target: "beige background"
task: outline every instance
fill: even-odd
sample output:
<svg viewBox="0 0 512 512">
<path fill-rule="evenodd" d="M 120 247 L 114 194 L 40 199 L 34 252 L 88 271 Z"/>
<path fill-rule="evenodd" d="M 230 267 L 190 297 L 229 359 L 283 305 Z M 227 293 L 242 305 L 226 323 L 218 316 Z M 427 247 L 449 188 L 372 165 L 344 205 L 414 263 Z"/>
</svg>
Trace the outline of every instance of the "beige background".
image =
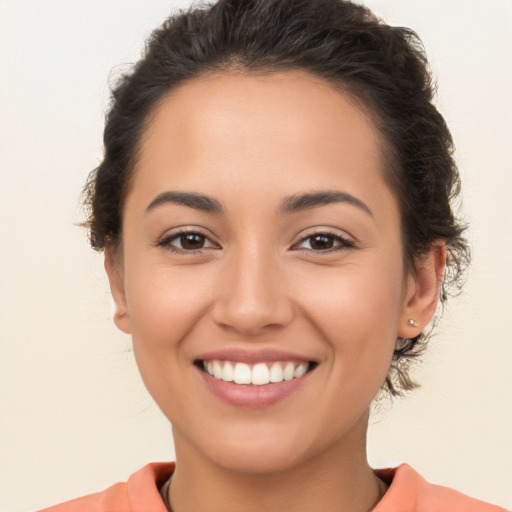
<svg viewBox="0 0 512 512">
<path fill-rule="evenodd" d="M 173 458 L 169 428 L 141 384 L 129 348 L 129 339 L 116 331 L 110 319 L 110 300 L 101 257 L 88 248 L 85 234 L 73 224 L 81 219 L 77 200 L 87 172 L 98 164 L 101 154 L 102 120 L 108 100 L 108 76 L 137 58 L 145 37 L 179 2 L 156 0 L 0 0 L 0 444 L 0 511 L 31 510 L 100 489 L 126 477 L 147 462 Z M 410 26 L 421 34 L 440 85 L 439 104 L 453 132 L 464 182 L 464 211 L 470 222 L 474 259 L 465 294 L 449 304 L 426 361 L 417 374 L 424 386 L 409 397 L 381 410 L 372 423 L 369 445 L 370 461 L 376 466 L 394 465 L 405 460 L 431 480 L 512 508 L 512 338 L 511 331 L 512 187 L 510 150 L 512 143 L 512 1 L 504 0 L 370 0 L 366 2 L 391 23 Z"/>
</svg>

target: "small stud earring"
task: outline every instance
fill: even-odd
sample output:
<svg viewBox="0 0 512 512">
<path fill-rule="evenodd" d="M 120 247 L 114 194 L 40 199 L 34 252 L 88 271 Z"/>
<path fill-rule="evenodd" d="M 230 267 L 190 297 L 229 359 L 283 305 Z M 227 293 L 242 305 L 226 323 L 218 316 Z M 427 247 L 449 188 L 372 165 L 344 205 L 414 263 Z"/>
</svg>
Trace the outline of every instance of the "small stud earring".
<svg viewBox="0 0 512 512">
<path fill-rule="evenodd" d="M 408 322 L 409 325 L 413 327 L 417 327 L 419 326 L 418 322 L 413 319 L 409 319 Z"/>
</svg>

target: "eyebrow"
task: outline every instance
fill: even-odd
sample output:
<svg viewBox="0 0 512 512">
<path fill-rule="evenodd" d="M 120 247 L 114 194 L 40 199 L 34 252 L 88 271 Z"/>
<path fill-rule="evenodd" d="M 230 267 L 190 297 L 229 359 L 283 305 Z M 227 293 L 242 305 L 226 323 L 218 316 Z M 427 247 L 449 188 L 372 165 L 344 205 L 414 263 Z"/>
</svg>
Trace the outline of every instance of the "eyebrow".
<svg viewBox="0 0 512 512">
<path fill-rule="evenodd" d="M 295 195 L 285 198 L 280 208 L 280 213 L 286 215 L 303 211 L 334 203 L 346 203 L 356 207 L 373 217 L 372 213 L 368 206 L 361 200 L 347 193 L 339 191 L 319 191 L 315 192 Z M 146 209 L 146 213 L 159 206 L 169 203 L 181 205 L 208 213 L 213 213 L 219 215 L 224 215 L 224 210 L 220 202 L 213 198 L 199 193 L 189 192 L 167 191 L 158 195 L 149 205 Z"/>
<path fill-rule="evenodd" d="M 358 208 L 373 217 L 373 215 L 369 207 L 361 200 L 347 193 L 339 191 L 319 191 L 310 193 L 294 195 L 285 199 L 280 210 L 282 214 L 290 214 L 334 203 L 347 203 Z"/>
<path fill-rule="evenodd" d="M 186 192 L 171 191 L 167 191 L 158 195 L 149 205 L 146 209 L 146 213 L 164 204 L 172 203 L 189 207 L 203 212 L 212 213 L 223 216 L 224 212 L 222 205 L 218 201 L 203 194 Z"/>
</svg>

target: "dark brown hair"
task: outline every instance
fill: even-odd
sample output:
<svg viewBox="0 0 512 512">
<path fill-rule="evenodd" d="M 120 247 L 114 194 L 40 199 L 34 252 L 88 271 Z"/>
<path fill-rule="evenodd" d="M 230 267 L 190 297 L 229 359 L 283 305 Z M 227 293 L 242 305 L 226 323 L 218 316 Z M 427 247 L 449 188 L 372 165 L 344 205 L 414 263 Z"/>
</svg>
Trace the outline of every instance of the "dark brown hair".
<svg viewBox="0 0 512 512">
<path fill-rule="evenodd" d="M 149 116 L 169 92 L 187 81 L 207 74 L 220 72 L 269 73 L 290 70 L 304 70 L 327 81 L 352 96 L 370 115 L 381 134 L 387 180 L 397 199 L 401 210 L 404 259 L 411 270 L 436 240 L 444 240 L 447 246 L 448 262 L 441 300 L 445 299 L 448 288 L 457 289 L 469 257 L 467 245 L 461 235 L 464 229 L 454 216 L 451 205 L 460 192 L 459 176 L 453 158 L 452 138 L 443 118 L 433 104 L 434 88 L 421 42 L 414 32 L 406 28 L 389 26 L 378 19 L 365 7 L 343 0 L 221 0 L 213 4 L 195 6 L 171 16 L 148 40 L 144 55 L 131 71 L 120 78 L 112 92 L 112 100 L 104 132 L 104 157 L 99 167 L 91 173 L 84 191 L 84 204 L 87 210 L 91 245 L 98 250 L 121 244 L 122 206 L 128 190 L 136 161 L 139 142 Z M 390 370 L 384 386 L 393 396 L 416 386 L 409 376 L 408 366 L 424 349 L 428 335 L 422 333 L 413 339 L 398 340 Z"/>
</svg>

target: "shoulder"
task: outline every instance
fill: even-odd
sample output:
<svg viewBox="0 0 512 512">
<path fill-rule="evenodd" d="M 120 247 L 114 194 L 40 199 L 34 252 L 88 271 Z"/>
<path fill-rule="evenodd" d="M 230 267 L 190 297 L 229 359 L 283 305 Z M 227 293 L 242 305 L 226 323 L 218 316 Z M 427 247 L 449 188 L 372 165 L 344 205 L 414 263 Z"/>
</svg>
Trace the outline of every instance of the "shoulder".
<svg viewBox="0 0 512 512">
<path fill-rule="evenodd" d="M 390 486 L 384 497 L 374 509 L 373 512 L 428 512 L 432 511 L 441 512 L 507 512 L 503 508 L 472 498 L 452 489 L 442 486 L 429 483 L 423 477 L 407 464 L 403 464 L 396 468 L 376 470 L 376 474 Z"/>
<path fill-rule="evenodd" d="M 42 512 L 168 512 L 160 496 L 159 487 L 174 471 L 175 463 L 150 463 L 129 477 L 128 482 L 118 483 L 101 492 L 96 493 L 79 498 L 39 511 Z"/>
</svg>

